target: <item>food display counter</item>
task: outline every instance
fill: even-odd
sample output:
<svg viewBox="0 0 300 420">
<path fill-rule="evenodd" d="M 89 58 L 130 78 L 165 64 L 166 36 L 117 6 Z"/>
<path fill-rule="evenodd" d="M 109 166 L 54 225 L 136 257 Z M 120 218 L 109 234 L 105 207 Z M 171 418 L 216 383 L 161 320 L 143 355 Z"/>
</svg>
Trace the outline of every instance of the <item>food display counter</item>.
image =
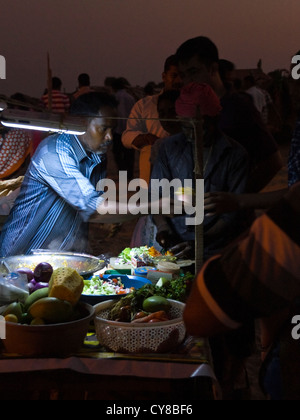
<svg viewBox="0 0 300 420">
<path fill-rule="evenodd" d="M 213 365 L 208 342 L 201 338 L 182 336 L 180 343 L 163 352 L 150 353 L 147 346 L 138 352 L 130 353 L 120 350 L 108 350 L 104 342 L 99 342 L 99 333 L 97 327 L 97 305 L 92 306 L 83 301 L 80 305 L 88 305 L 90 309 L 85 315 L 89 325 L 80 339 L 78 349 L 65 355 L 28 354 L 27 356 L 5 352 L 4 340 L 0 341 L 0 393 L 0 399 L 24 399 L 39 400 L 48 399 L 67 400 L 71 399 L 80 400 L 178 400 L 182 401 L 219 399 L 220 393 L 213 369 Z M 41 325 L 34 323 L 22 325 L 21 323 L 7 325 L 7 336 L 18 328 L 21 334 L 30 334 L 21 336 L 21 342 L 29 342 L 38 330 L 42 334 L 47 330 L 52 333 L 47 338 L 49 347 L 59 341 L 67 342 L 72 324 L 82 323 L 82 314 L 79 320 L 64 322 L 53 329 L 53 325 Z M 57 288 L 58 296 L 43 298 L 40 289 L 34 293 L 39 293 L 39 300 L 33 304 L 27 312 L 33 314 L 32 308 L 39 303 L 39 310 L 45 313 L 45 307 L 53 305 L 52 300 L 63 299 L 60 278 L 69 271 L 65 269 L 54 269 L 49 286 L 49 296 L 53 296 L 52 292 Z M 154 328 L 162 329 L 165 324 L 159 323 L 146 326 L 143 321 L 134 327 L 130 324 L 114 321 L 121 328 L 138 328 L 149 331 Z M 68 280 L 83 282 L 83 278 L 70 269 Z M 175 285 L 173 292 L 181 296 L 178 286 L 185 282 L 186 277 L 182 277 Z M 102 268 L 97 274 L 101 279 L 111 267 Z M 145 287 L 152 287 L 152 283 L 148 280 Z M 120 296 L 114 302 L 120 302 L 124 299 Z M 14 343 L 19 342 L 14 332 Z M 180 321 L 171 317 L 169 322 Z M 162 287 L 166 287 L 166 283 L 162 282 Z M 126 294 L 127 300 L 132 294 Z M 170 342 L 171 336 L 164 343 Z M 50 310 L 50 321 L 53 314 Z M 141 287 L 137 292 L 145 290 Z M 42 321 L 34 317 L 34 321 Z M 33 293 L 28 297 L 32 300 Z M 42 320 L 48 319 L 41 316 Z M 36 276 L 36 269 L 33 274 Z"/>
<path fill-rule="evenodd" d="M 0 355 L 0 399 L 77 399 L 120 400 L 180 400 L 185 401 L 198 400 L 214 400 L 220 397 L 218 386 L 212 367 L 209 349 L 205 341 L 189 337 L 178 350 L 171 354 L 132 355 L 108 353 L 93 344 L 91 347 L 86 340 L 81 352 L 66 358 L 24 358 Z M 94 335 L 87 337 L 89 341 L 94 339 Z"/>
</svg>

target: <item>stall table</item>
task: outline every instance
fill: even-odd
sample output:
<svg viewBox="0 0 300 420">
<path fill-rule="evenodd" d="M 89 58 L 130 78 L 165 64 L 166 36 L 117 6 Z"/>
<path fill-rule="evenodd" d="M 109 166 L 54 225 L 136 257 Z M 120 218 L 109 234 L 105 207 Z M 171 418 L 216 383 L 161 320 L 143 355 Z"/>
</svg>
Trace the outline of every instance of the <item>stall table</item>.
<svg viewBox="0 0 300 420">
<path fill-rule="evenodd" d="M 50 399 L 65 400 L 166 400 L 186 401 L 198 400 L 213 400 L 219 398 L 219 391 L 210 360 L 209 348 L 204 340 L 188 338 L 182 347 L 174 354 L 128 355 L 124 354 L 108 353 L 96 345 L 93 335 L 88 335 L 82 350 L 79 353 L 66 358 L 22 358 L 15 355 L 0 355 L 0 399 L 5 400 L 17 399 L 44 400 Z"/>
</svg>

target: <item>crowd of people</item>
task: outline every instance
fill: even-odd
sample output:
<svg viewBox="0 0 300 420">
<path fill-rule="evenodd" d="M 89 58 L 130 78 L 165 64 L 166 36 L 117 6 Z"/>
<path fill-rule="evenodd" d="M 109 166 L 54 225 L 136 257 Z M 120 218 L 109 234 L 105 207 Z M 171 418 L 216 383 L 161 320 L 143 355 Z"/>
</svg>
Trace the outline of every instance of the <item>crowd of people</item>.
<svg viewBox="0 0 300 420">
<path fill-rule="evenodd" d="M 61 91 L 62 84 L 59 78 L 53 78 L 52 88 L 41 97 L 44 108 L 52 112 L 65 113 L 87 119 L 85 135 L 56 134 L 45 138 L 34 149 L 29 130 L 0 130 L 0 181 L 18 176 L 23 168 L 24 182 L 0 235 L 0 253 L 1 257 L 29 253 L 33 249 L 45 248 L 62 251 L 86 251 L 88 247 L 88 223 L 121 223 L 137 216 L 125 203 L 109 203 L 117 211 L 103 213 L 99 210 L 105 201 L 97 187 L 100 180 L 106 178 L 107 148 L 113 142 L 113 152 L 119 171 L 127 171 L 129 180 L 134 178 L 134 158 L 138 152 L 140 185 L 150 190 L 154 180 L 191 180 L 195 187 L 195 170 L 201 168 L 205 189 L 204 247 L 203 254 L 205 264 L 200 273 L 195 273 L 196 279 L 185 313 L 186 326 L 191 334 L 210 337 L 218 378 L 228 399 L 234 395 L 236 377 L 242 372 L 244 360 L 251 354 L 254 337 L 254 320 L 260 318 L 262 347 L 267 351 L 263 384 L 265 390 L 274 400 L 300 394 L 298 375 L 299 357 L 287 366 L 281 362 L 288 359 L 286 346 L 283 359 L 280 359 L 282 328 L 291 318 L 300 291 L 298 261 L 300 254 L 299 221 L 300 183 L 300 102 L 293 106 L 289 115 L 283 117 L 276 96 L 250 74 L 241 81 L 235 77 L 235 65 L 227 60 L 220 60 L 218 48 L 209 38 L 202 36 L 186 40 L 163 64 L 161 91 L 147 93 L 139 99 L 129 91 L 129 83 L 123 78 L 107 77 L 102 90 L 92 88 L 88 74 L 78 76 L 78 89 L 70 96 Z M 195 254 L 195 227 L 186 224 L 186 215 L 150 215 L 150 207 L 139 212 L 148 215 L 139 218 L 132 236 L 132 246 L 153 245 L 159 250 L 169 250 L 181 258 L 193 258 Z M 284 190 L 266 194 L 262 192 L 284 165 L 273 131 L 273 122 L 282 120 L 291 124 L 291 151 L 289 161 L 289 182 Z M 183 201 L 195 198 L 192 191 L 182 191 Z M 299 87 L 290 79 L 291 99 Z M 262 216 L 256 219 L 255 209 L 269 210 Z M 197 149 L 202 149 L 203 162 L 198 161 Z M 294 354 L 296 342 L 287 339 Z M 176 197 L 174 193 L 170 198 L 171 204 Z M 228 370 L 229 357 L 232 368 Z"/>
</svg>

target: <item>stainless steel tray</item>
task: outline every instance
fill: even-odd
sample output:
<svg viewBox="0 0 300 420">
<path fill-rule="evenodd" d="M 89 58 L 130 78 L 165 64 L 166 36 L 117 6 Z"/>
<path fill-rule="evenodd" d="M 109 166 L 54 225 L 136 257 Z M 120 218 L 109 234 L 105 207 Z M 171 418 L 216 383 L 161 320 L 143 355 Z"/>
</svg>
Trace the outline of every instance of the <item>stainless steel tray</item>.
<svg viewBox="0 0 300 420">
<path fill-rule="evenodd" d="M 13 272 L 22 267 L 26 267 L 33 270 L 40 262 L 46 262 L 52 265 L 53 269 L 56 269 L 60 267 L 69 267 L 78 271 L 80 275 L 84 276 L 89 275 L 104 268 L 106 266 L 106 262 L 98 257 L 86 254 L 66 252 L 56 252 L 44 250 L 36 250 L 30 255 L 20 255 L 7 257 L 0 260 L 0 271 L 3 273 Z"/>
</svg>

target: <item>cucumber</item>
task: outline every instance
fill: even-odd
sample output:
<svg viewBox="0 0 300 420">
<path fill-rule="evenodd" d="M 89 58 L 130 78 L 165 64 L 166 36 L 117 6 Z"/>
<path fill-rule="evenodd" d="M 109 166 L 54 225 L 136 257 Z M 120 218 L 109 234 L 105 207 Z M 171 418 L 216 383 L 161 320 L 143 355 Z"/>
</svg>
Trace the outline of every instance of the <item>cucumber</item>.
<svg viewBox="0 0 300 420">
<path fill-rule="evenodd" d="M 49 288 L 46 287 L 38 290 L 29 295 L 25 302 L 24 307 L 24 312 L 27 312 L 30 307 L 31 306 L 37 301 L 43 298 L 49 297 L 48 296 L 49 292 Z"/>
</svg>

